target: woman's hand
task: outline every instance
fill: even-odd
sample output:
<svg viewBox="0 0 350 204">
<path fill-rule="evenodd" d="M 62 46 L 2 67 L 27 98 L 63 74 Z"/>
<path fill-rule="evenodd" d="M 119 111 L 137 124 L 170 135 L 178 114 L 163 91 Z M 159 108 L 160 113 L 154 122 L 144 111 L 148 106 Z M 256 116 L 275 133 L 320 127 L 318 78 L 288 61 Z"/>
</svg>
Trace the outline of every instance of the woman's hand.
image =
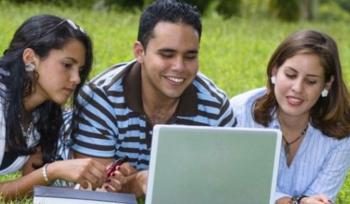
<svg viewBox="0 0 350 204">
<path fill-rule="evenodd" d="M 328 197 L 322 194 L 318 194 L 320 195 L 317 195 L 305 197 L 300 200 L 300 204 L 332 204 L 332 203 L 328 198 Z"/>
<path fill-rule="evenodd" d="M 299 203 L 302 204 L 332 204 L 332 203 L 328 198 L 328 197 L 322 194 L 318 194 L 320 195 L 309 196 L 302 198 Z M 292 198 L 288 197 L 283 197 L 279 199 L 274 203 L 277 204 L 290 204 L 292 202 Z"/>
<path fill-rule="evenodd" d="M 73 159 L 69 160 L 57 161 L 52 163 L 47 166 L 47 172 L 49 180 L 62 179 L 79 183 L 82 187 L 86 188 L 89 182 L 91 184 L 93 189 L 99 187 L 103 184 L 106 179 L 106 175 L 105 166 L 99 162 L 91 158 L 86 158 L 82 159 Z"/>
</svg>

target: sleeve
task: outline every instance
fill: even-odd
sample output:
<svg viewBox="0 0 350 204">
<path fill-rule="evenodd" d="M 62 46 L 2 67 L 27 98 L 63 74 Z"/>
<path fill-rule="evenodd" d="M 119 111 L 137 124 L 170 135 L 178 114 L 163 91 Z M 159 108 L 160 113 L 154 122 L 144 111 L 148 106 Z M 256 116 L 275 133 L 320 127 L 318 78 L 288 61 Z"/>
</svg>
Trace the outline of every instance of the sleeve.
<svg viewBox="0 0 350 204">
<path fill-rule="evenodd" d="M 235 127 L 236 125 L 236 119 L 234 115 L 234 111 L 228 99 L 225 97 L 219 114 L 218 125 L 219 126 L 231 127 Z"/>
<path fill-rule="evenodd" d="M 230 103 L 234 111 L 234 116 L 236 119 L 237 123 L 237 127 L 250 127 L 251 123 L 254 121 L 252 117 L 251 116 L 252 113 L 251 104 L 247 102 L 246 95 L 248 94 L 240 94 L 231 98 Z"/>
<path fill-rule="evenodd" d="M 77 122 L 77 128 L 72 135 L 73 139 L 73 144 L 71 148 L 76 152 L 94 157 L 107 158 L 112 158 L 115 154 L 116 138 L 118 134 L 118 130 L 115 117 L 113 105 L 108 99 L 106 92 L 101 88 L 93 86 L 93 84 L 89 84 L 84 86 L 80 92 L 77 100 L 78 114 L 75 119 Z"/>
<path fill-rule="evenodd" d="M 234 115 L 236 119 L 238 124 L 237 125 L 241 124 L 240 123 L 239 121 L 240 121 L 242 117 L 241 111 L 242 113 L 242 107 L 239 100 L 240 97 L 235 96 L 230 99 L 230 104 L 232 107 L 234 111 Z"/>
<path fill-rule="evenodd" d="M 304 194 L 307 195 L 325 194 L 327 196 L 334 202 L 337 194 L 341 187 L 343 183 L 350 166 L 350 139 L 349 137 L 339 141 L 339 145 L 331 151 L 317 177 L 308 188 Z"/>
<path fill-rule="evenodd" d="M 275 192 L 274 196 L 274 200 L 275 202 L 279 199 L 283 197 L 292 197 L 292 195 L 290 195 L 280 192 Z"/>
</svg>

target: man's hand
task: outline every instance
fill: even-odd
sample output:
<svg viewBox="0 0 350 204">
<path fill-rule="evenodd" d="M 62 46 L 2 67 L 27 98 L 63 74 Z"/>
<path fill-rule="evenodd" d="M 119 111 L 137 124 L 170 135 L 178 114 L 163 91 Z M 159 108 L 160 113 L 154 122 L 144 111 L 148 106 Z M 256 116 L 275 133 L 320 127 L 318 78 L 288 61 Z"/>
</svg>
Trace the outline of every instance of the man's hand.
<svg viewBox="0 0 350 204">
<path fill-rule="evenodd" d="M 103 187 L 105 189 L 108 191 L 131 193 L 135 194 L 136 197 L 140 197 L 144 196 L 146 191 L 147 185 L 148 171 L 138 171 L 131 166 L 130 164 L 126 163 L 124 163 L 117 169 L 112 173 L 110 177 L 108 177 Z"/>
</svg>

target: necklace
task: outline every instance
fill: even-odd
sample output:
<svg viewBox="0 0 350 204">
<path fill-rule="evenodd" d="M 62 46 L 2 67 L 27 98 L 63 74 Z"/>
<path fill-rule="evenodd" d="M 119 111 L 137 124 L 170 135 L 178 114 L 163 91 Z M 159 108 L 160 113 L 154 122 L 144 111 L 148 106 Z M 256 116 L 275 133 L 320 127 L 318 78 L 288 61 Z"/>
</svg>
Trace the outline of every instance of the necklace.
<svg viewBox="0 0 350 204">
<path fill-rule="evenodd" d="M 289 142 L 286 139 L 283 133 L 282 136 L 283 140 L 285 143 L 285 150 L 287 158 L 288 158 L 288 156 L 290 152 L 290 146 L 296 142 L 304 136 L 307 130 L 308 126 L 308 124 L 303 130 L 299 136 L 293 140 Z"/>
</svg>

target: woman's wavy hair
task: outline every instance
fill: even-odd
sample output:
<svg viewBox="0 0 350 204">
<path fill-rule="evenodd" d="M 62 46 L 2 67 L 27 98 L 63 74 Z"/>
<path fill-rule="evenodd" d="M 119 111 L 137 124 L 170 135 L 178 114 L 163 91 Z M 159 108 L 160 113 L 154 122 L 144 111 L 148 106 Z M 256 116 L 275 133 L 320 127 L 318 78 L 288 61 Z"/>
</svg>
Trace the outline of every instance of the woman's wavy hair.
<svg viewBox="0 0 350 204">
<path fill-rule="evenodd" d="M 20 155 L 27 155 L 32 154 L 36 151 L 34 147 L 30 148 L 27 146 L 26 139 L 23 134 L 20 123 L 21 114 L 25 112 L 24 107 L 24 97 L 32 94 L 33 90 L 32 88 L 35 84 L 39 76 L 34 71 L 34 76 L 25 70 L 25 65 L 22 56 L 25 49 L 29 48 L 33 49 L 35 53 L 42 60 L 48 57 L 51 50 L 56 49 L 61 49 L 72 40 L 77 40 L 82 43 L 85 48 L 85 63 L 80 74 L 81 83 L 76 88 L 70 101 L 72 107 L 76 107 L 76 101 L 77 95 L 82 85 L 87 78 L 92 68 L 93 56 L 92 43 L 90 37 L 78 26 L 70 20 L 51 15 L 37 15 L 28 19 L 17 29 L 9 46 L 4 52 L 3 56 L 0 59 L 0 67 L 8 71 L 9 75 L 0 79 L 2 83 L 6 86 L 5 107 L 4 114 L 6 122 L 6 144 L 7 151 L 15 152 Z M 63 125 L 62 106 L 51 101 L 46 101 L 32 111 L 39 112 L 39 120 L 34 125 L 41 136 L 39 143 L 43 156 L 43 163 L 50 162 L 54 159 L 57 152 L 57 145 L 60 133 L 60 129 Z"/>
<path fill-rule="evenodd" d="M 329 95 L 326 98 L 320 97 L 310 111 L 311 124 L 322 131 L 326 135 L 340 139 L 350 135 L 350 100 L 349 93 L 343 79 L 340 61 L 336 43 L 329 35 L 313 30 L 303 30 L 293 34 L 288 37 L 280 44 L 271 57 L 267 67 L 267 93 L 256 101 L 254 109 L 254 120 L 258 123 L 267 126 L 271 122 L 272 117 L 278 106 L 273 90 L 274 86 L 270 80 L 273 69 L 278 68 L 288 59 L 298 54 L 303 53 L 313 54 L 318 56 L 321 64 L 324 69 L 325 77 L 325 82 L 328 82 L 333 75 L 334 80 L 329 91 Z"/>
</svg>

